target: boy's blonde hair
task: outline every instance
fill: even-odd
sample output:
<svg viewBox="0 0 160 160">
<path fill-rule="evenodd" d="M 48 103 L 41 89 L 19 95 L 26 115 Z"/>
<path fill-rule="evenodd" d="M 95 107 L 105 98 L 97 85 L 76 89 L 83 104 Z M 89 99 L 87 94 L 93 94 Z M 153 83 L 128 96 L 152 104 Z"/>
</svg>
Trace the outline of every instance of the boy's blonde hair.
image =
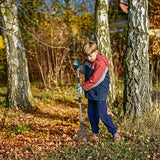
<svg viewBox="0 0 160 160">
<path fill-rule="evenodd" d="M 88 41 L 90 42 L 86 42 L 83 46 L 83 53 L 86 55 L 90 55 L 91 54 L 98 49 L 97 44 L 93 41 Z"/>
</svg>

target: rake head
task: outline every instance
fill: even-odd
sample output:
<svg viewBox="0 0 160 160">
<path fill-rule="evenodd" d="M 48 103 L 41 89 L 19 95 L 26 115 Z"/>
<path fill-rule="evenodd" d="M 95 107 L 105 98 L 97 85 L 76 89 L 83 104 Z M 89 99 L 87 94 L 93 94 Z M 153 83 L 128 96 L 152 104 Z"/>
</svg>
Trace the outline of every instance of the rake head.
<svg viewBox="0 0 160 160">
<path fill-rule="evenodd" d="M 77 133 L 75 139 L 76 142 L 87 142 L 88 140 L 88 134 L 87 130 L 83 129 L 80 129 Z"/>
</svg>

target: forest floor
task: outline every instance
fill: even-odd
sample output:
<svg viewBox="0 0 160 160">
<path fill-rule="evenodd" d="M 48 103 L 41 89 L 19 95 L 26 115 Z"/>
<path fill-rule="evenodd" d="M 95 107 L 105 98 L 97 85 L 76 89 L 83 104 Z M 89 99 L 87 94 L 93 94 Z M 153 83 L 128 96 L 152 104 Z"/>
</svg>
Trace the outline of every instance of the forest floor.
<svg viewBox="0 0 160 160">
<path fill-rule="evenodd" d="M 49 90 L 39 89 L 38 84 L 32 84 L 31 86 L 34 99 L 34 104 L 28 108 L 5 108 L 5 101 L 6 87 L 0 84 L 0 159 L 26 159 L 30 160 L 35 159 L 67 159 L 65 160 L 72 159 L 114 159 L 159 159 L 160 155 L 160 109 L 155 107 L 150 114 L 144 116 L 136 119 L 135 118 L 125 119 L 123 118 L 122 103 L 122 95 L 117 96 L 117 103 L 113 106 L 107 108 L 119 132 L 122 136 L 122 141 L 117 144 L 112 142 L 112 138 L 110 134 L 106 129 L 102 122 L 100 120 L 100 137 L 98 143 L 84 142 L 75 142 L 76 132 L 80 129 L 79 115 L 78 94 L 75 90 L 75 87 L 54 89 L 53 91 Z M 90 134 L 90 127 L 87 116 L 87 102 L 83 94 L 82 99 L 82 107 L 84 127 Z"/>
</svg>

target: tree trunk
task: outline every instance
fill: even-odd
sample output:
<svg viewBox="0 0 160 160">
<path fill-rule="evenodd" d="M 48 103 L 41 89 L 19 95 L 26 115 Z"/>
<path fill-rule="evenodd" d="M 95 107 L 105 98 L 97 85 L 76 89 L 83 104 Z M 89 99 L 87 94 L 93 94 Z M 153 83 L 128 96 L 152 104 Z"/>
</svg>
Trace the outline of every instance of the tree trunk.
<svg viewBox="0 0 160 160">
<path fill-rule="evenodd" d="M 8 83 L 7 81 L 8 88 L 7 101 L 9 106 L 12 106 L 17 107 L 22 106 L 26 107 L 30 105 L 32 101 L 32 96 L 30 88 L 30 84 L 29 80 L 28 71 L 27 61 L 25 56 L 24 47 L 23 47 L 21 35 L 18 24 L 17 8 L 13 0 L 5 0 L 1 5 L 1 12 L 3 23 L 4 29 L 5 27 L 4 34 L 6 45 L 7 56 L 8 74 Z"/>
<path fill-rule="evenodd" d="M 149 79 L 149 67 L 148 46 L 148 41 L 149 37 L 148 28 L 148 0 L 130 0 L 129 3 L 128 24 L 128 39 L 127 50 L 125 56 L 125 73 L 126 71 L 125 80 L 124 101 L 124 111 L 126 115 L 133 116 L 139 116 L 146 111 L 149 111 L 151 106 L 150 90 Z"/>
<path fill-rule="evenodd" d="M 109 61 L 110 67 L 109 72 L 110 70 L 110 81 L 109 96 L 108 101 L 109 99 L 109 103 L 113 103 L 115 99 L 115 84 L 114 71 L 113 60 L 111 52 L 110 39 L 109 31 L 108 18 L 108 0 L 96 0 L 96 10 L 95 24 L 96 38 L 98 47 L 100 52 L 106 55 Z"/>
</svg>

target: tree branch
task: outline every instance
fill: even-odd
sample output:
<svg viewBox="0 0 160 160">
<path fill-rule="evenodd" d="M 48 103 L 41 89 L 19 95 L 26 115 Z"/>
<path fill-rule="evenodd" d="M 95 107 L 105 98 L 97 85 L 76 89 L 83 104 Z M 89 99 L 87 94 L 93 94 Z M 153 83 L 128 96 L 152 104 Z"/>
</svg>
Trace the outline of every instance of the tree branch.
<svg viewBox="0 0 160 160">
<path fill-rule="evenodd" d="M 59 46 L 61 47 L 55 47 L 44 42 L 40 40 L 38 36 L 36 35 L 31 31 L 25 27 L 23 25 L 17 18 L 12 11 L 12 10 L 9 11 L 13 14 L 14 18 L 16 18 L 18 22 L 18 23 L 25 31 L 29 32 L 34 39 L 35 39 L 41 44 L 45 46 L 47 46 L 51 48 L 55 48 L 62 49 L 70 50 L 70 49 L 65 47 Z M 11 32 L 11 33 L 13 32 L 6 30 L 3 26 L 3 30 L 8 31 L 6 32 Z M 8 23 L 7 21 L 6 23 Z M 18 34 L 17 36 L 19 36 Z"/>
<path fill-rule="evenodd" d="M 55 47 L 46 43 L 41 41 L 37 36 L 38 35 L 36 35 L 25 27 L 19 22 L 19 23 L 23 28 L 24 29 L 32 35 L 32 37 L 33 37 L 41 44 L 45 46 L 47 46 L 51 48 L 55 48 L 62 49 L 62 48 L 67 50 L 71 50 L 68 48 L 60 46 L 62 47 Z"/>
</svg>

